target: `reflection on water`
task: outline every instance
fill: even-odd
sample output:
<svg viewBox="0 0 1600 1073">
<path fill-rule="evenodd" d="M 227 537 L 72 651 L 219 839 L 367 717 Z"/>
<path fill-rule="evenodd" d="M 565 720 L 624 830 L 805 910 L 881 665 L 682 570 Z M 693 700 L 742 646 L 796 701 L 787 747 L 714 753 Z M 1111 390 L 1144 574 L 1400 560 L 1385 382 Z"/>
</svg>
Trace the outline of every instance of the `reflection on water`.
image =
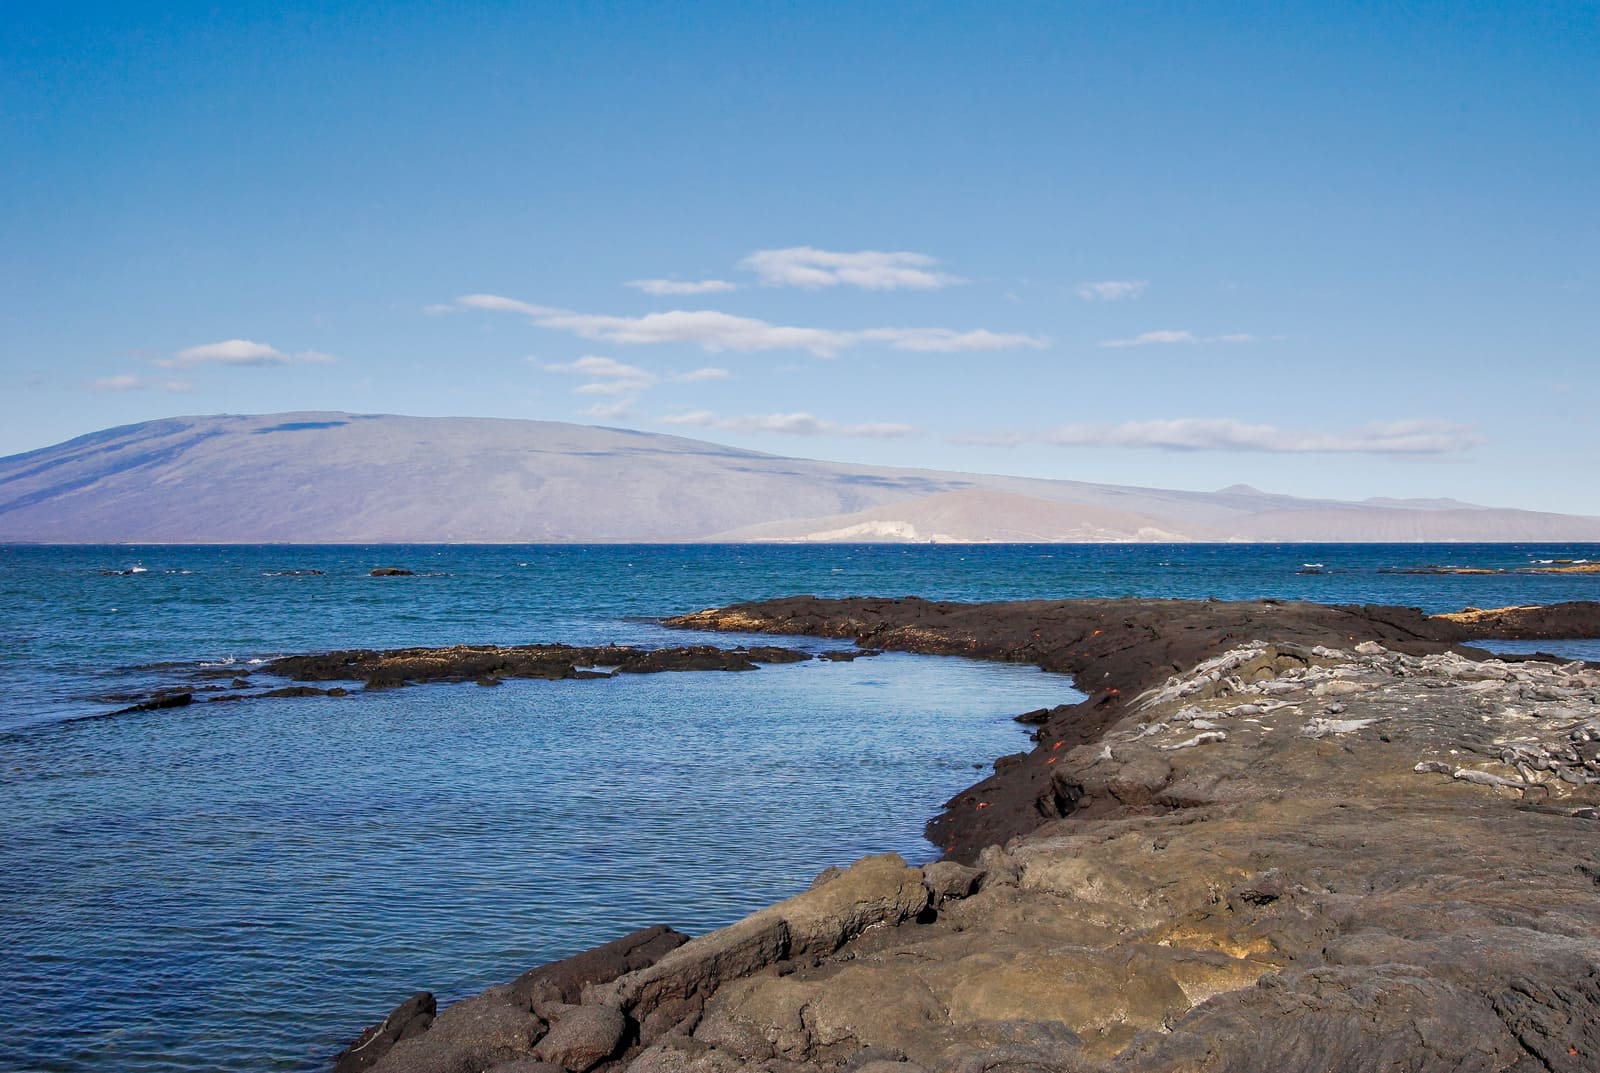
<svg viewBox="0 0 1600 1073">
<path fill-rule="evenodd" d="M 973 779 L 972 762 L 1027 747 L 1013 713 L 1076 698 L 1065 679 L 1024 668 L 890 654 L 849 664 L 819 661 L 737 673 L 674 673 L 591 682 L 510 681 L 500 687 L 430 686 L 340 698 L 260 700 L 36 727 L 3 740 L 6 808 L 0 815 L 0 896 L 8 910 L 0 978 L 13 1021 L 0 1042 L 0 1068 L 138 1070 L 315 1068 L 360 1025 L 421 986 L 452 998 L 650 922 L 701 933 L 802 888 L 819 867 L 887 849 L 927 859 L 921 827 L 942 802 Z"/>
</svg>

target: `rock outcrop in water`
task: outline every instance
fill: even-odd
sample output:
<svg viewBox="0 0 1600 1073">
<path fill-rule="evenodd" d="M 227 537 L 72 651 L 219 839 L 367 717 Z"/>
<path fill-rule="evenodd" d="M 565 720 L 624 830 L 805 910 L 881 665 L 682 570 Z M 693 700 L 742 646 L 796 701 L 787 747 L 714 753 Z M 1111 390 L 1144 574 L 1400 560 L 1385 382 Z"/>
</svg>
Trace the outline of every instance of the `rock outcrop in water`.
<svg viewBox="0 0 1600 1073">
<path fill-rule="evenodd" d="M 1077 674 L 1090 699 L 1042 713 L 1035 751 L 998 762 L 995 776 L 958 795 L 931 829 L 952 855 L 920 870 L 883 856 L 824 873 L 812 890 L 650 960 L 558 993 L 498 988 L 453 1007 L 371 1067 L 381 1073 L 466 1070 L 613 1069 L 640 1073 L 1012 1071 L 1156 1071 L 1593 1070 L 1600 1055 L 1600 670 L 1580 663 L 1499 660 L 1457 647 L 1488 627 L 1404 609 L 1139 601 L 967 605 L 802 598 L 687 615 L 683 626 L 857 637 L 875 646 L 1027 661 Z M 1592 607 L 1522 614 L 1522 628 L 1600 634 Z M 586 1051 L 544 1042 L 571 1036 L 595 1041 Z"/>
<path fill-rule="evenodd" d="M 539 644 L 514 646 L 476 645 L 378 650 L 352 649 L 278 657 L 256 666 L 165 664 L 146 669 L 179 670 L 191 681 L 187 686 L 168 688 L 139 703 L 103 714 L 113 716 L 187 705 L 203 694 L 208 702 L 232 702 L 255 698 L 347 696 L 350 691 L 340 685 L 325 689 L 307 685 L 289 685 L 257 690 L 259 677 L 306 682 L 361 682 L 366 690 L 385 690 L 426 683 L 474 682 L 482 686 L 498 686 L 508 679 L 576 680 L 608 679 L 618 675 L 694 671 L 753 671 L 763 664 L 795 663 L 813 659 L 853 659 L 876 653 L 861 650 L 809 652 L 778 646 L 740 646 L 729 648 L 699 645 L 647 649 L 616 645 L 580 646 Z M 230 679 L 227 688 L 214 682 L 221 678 Z"/>
<path fill-rule="evenodd" d="M 185 684 L 167 687 L 134 704 L 81 718 L 106 718 L 184 706 L 195 702 L 228 703 L 267 698 L 347 697 L 352 691 L 339 684 L 324 688 L 304 684 L 263 686 L 262 678 L 271 681 L 360 683 L 365 690 L 390 690 L 419 684 L 472 682 L 485 687 L 501 686 L 507 679 L 602 680 L 619 675 L 698 671 L 751 672 L 763 664 L 789 664 L 814 659 L 847 661 L 878 654 L 871 650 L 827 650 L 817 653 L 770 645 L 722 647 L 697 645 L 649 649 L 615 645 L 585 646 L 539 644 L 514 646 L 474 645 L 380 650 L 356 649 L 282 656 L 254 666 L 158 664 L 143 669 L 178 672 Z M 110 701 L 131 700 L 136 696 L 109 694 L 99 699 Z"/>
<path fill-rule="evenodd" d="M 263 672 L 299 681 L 362 681 L 368 689 L 393 688 L 415 683 L 476 681 L 488 685 L 511 677 L 554 680 L 612 677 L 617 674 L 639 674 L 678 671 L 751 671 L 763 663 L 795 663 L 813 658 L 808 652 L 776 646 L 721 648 L 705 645 L 650 649 L 614 645 L 590 646 L 541 644 L 514 646 L 459 646 L 380 650 L 346 650 L 282 657 L 266 663 Z"/>
</svg>

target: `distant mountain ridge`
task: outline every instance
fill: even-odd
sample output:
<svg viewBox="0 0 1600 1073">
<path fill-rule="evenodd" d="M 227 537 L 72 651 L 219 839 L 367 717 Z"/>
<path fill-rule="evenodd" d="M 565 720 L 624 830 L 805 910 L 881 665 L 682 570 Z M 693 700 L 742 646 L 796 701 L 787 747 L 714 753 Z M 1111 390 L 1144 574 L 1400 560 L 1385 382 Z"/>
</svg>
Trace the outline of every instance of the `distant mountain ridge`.
<svg viewBox="0 0 1600 1073">
<path fill-rule="evenodd" d="M 1102 542 L 1173 541 L 1600 541 L 1600 518 L 1481 507 L 1448 500 L 1315 500 L 1265 493 L 1241 484 L 1206 493 L 991 475 L 889 468 L 788 458 L 674 436 L 552 422 L 304 412 L 282 414 L 179 417 L 114 428 L 0 460 L 0 541 L 78 543 L 255 543 L 845 541 Z"/>
</svg>

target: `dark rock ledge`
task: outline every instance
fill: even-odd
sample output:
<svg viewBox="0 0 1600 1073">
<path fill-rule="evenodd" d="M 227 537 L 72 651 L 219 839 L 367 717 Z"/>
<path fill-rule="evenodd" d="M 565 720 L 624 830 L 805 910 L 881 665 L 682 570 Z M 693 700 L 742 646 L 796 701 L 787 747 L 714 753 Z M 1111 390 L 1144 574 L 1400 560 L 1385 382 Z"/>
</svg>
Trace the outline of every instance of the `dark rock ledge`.
<svg viewBox="0 0 1600 1073">
<path fill-rule="evenodd" d="M 702 1073 L 1086 1071 L 1574 1071 L 1600 1068 L 1600 672 L 1578 662 L 1504 661 L 1460 646 L 1476 637 L 1509 635 L 1506 615 L 1481 624 L 1397 608 L 1167 601 L 1080 601 L 975 605 L 799 598 L 697 613 L 675 625 L 852 638 L 875 647 L 1021 661 L 1075 674 L 1089 700 L 1035 714 L 1037 748 L 996 762 L 996 775 L 955 797 L 929 829 L 949 856 L 918 870 L 889 854 L 823 873 L 811 890 L 696 940 L 653 928 L 531 973 L 437 1013 L 428 995 L 412 997 L 338 1060 L 341 1073 L 589 1072 Z M 1528 636 L 1600 636 L 1595 604 L 1516 615 Z"/>
<path fill-rule="evenodd" d="M 362 683 L 364 690 L 384 690 L 431 682 L 475 682 L 482 686 L 496 686 L 508 679 L 583 680 L 614 678 L 618 675 L 690 671 L 753 671 L 761 665 L 803 662 L 811 659 L 848 660 L 874 653 L 860 650 L 826 651 L 818 654 L 777 646 L 740 646 L 732 648 L 698 645 L 648 649 L 617 645 L 587 646 L 540 644 L 514 646 L 474 645 L 380 650 L 357 649 L 284 656 L 254 667 L 196 667 L 168 663 L 150 668 L 180 672 L 195 684 L 169 687 L 138 703 L 103 714 L 111 716 L 185 706 L 202 697 L 209 702 L 237 701 L 258 697 L 348 696 L 349 690 L 338 684 L 326 689 L 302 683 Z M 286 679 L 303 684 L 258 688 L 260 679 Z M 216 683 L 218 679 L 230 679 L 227 687 Z"/>
<path fill-rule="evenodd" d="M 650 649 L 611 645 L 582 647 L 555 644 L 511 646 L 459 646 L 381 650 L 349 650 L 281 657 L 262 666 L 263 673 L 299 681 L 362 681 L 368 689 L 394 688 L 415 683 L 476 681 L 488 685 L 510 678 L 554 680 L 608 678 L 619 674 L 639 674 L 678 671 L 751 671 L 763 663 L 795 663 L 813 658 L 806 651 L 774 646 L 723 648 L 705 645 Z"/>
</svg>

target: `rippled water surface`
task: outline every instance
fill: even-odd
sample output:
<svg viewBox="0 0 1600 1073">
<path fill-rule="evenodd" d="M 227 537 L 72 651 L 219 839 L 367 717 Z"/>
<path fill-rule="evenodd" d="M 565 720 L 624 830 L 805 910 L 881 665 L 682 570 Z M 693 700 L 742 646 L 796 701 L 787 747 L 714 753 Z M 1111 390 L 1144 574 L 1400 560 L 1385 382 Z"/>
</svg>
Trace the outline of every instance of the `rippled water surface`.
<svg viewBox="0 0 1600 1073">
<path fill-rule="evenodd" d="M 926 860 L 922 823 L 994 757 L 1027 746 L 1011 714 L 1073 698 L 1069 682 L 1029 669 L 891 654 L 850 663 L 811 662 L 744 673 L 680 673 L 586 682 L 509 682 L 497 688 L 439 685 L 338 698 L 268 699 L 98 718 L 173 679 L 158 663 L 236 662 L 329 647 L 548 641 L 671 644 L 708 638 L 661 629 L 650 618 L 727 602 L 802 592 L 986 599 L 1091 596 L 1273 597 L 1416 604 L 1432 610 L 1597 597 L 1600 575 L 1442 575 L 1387 572 L 1435 564 L 1522 568 L 1543 559 L 1600 558 L 1596 546 L 1285 546 L 811 547 L 0 548 L 0 900 L 0 982 L 11 1016 L 0 1041 L 0 1070 L 317 1069 L 356 1028 L 420 986 L 450 999 L 643 924 L 662 921 L 699 933 L 802 888 L 819 867 L 889 848 Z M 394 563 L 419 572 L 414 578 L 369 578 L 370 568 Z"/>
</svg>

